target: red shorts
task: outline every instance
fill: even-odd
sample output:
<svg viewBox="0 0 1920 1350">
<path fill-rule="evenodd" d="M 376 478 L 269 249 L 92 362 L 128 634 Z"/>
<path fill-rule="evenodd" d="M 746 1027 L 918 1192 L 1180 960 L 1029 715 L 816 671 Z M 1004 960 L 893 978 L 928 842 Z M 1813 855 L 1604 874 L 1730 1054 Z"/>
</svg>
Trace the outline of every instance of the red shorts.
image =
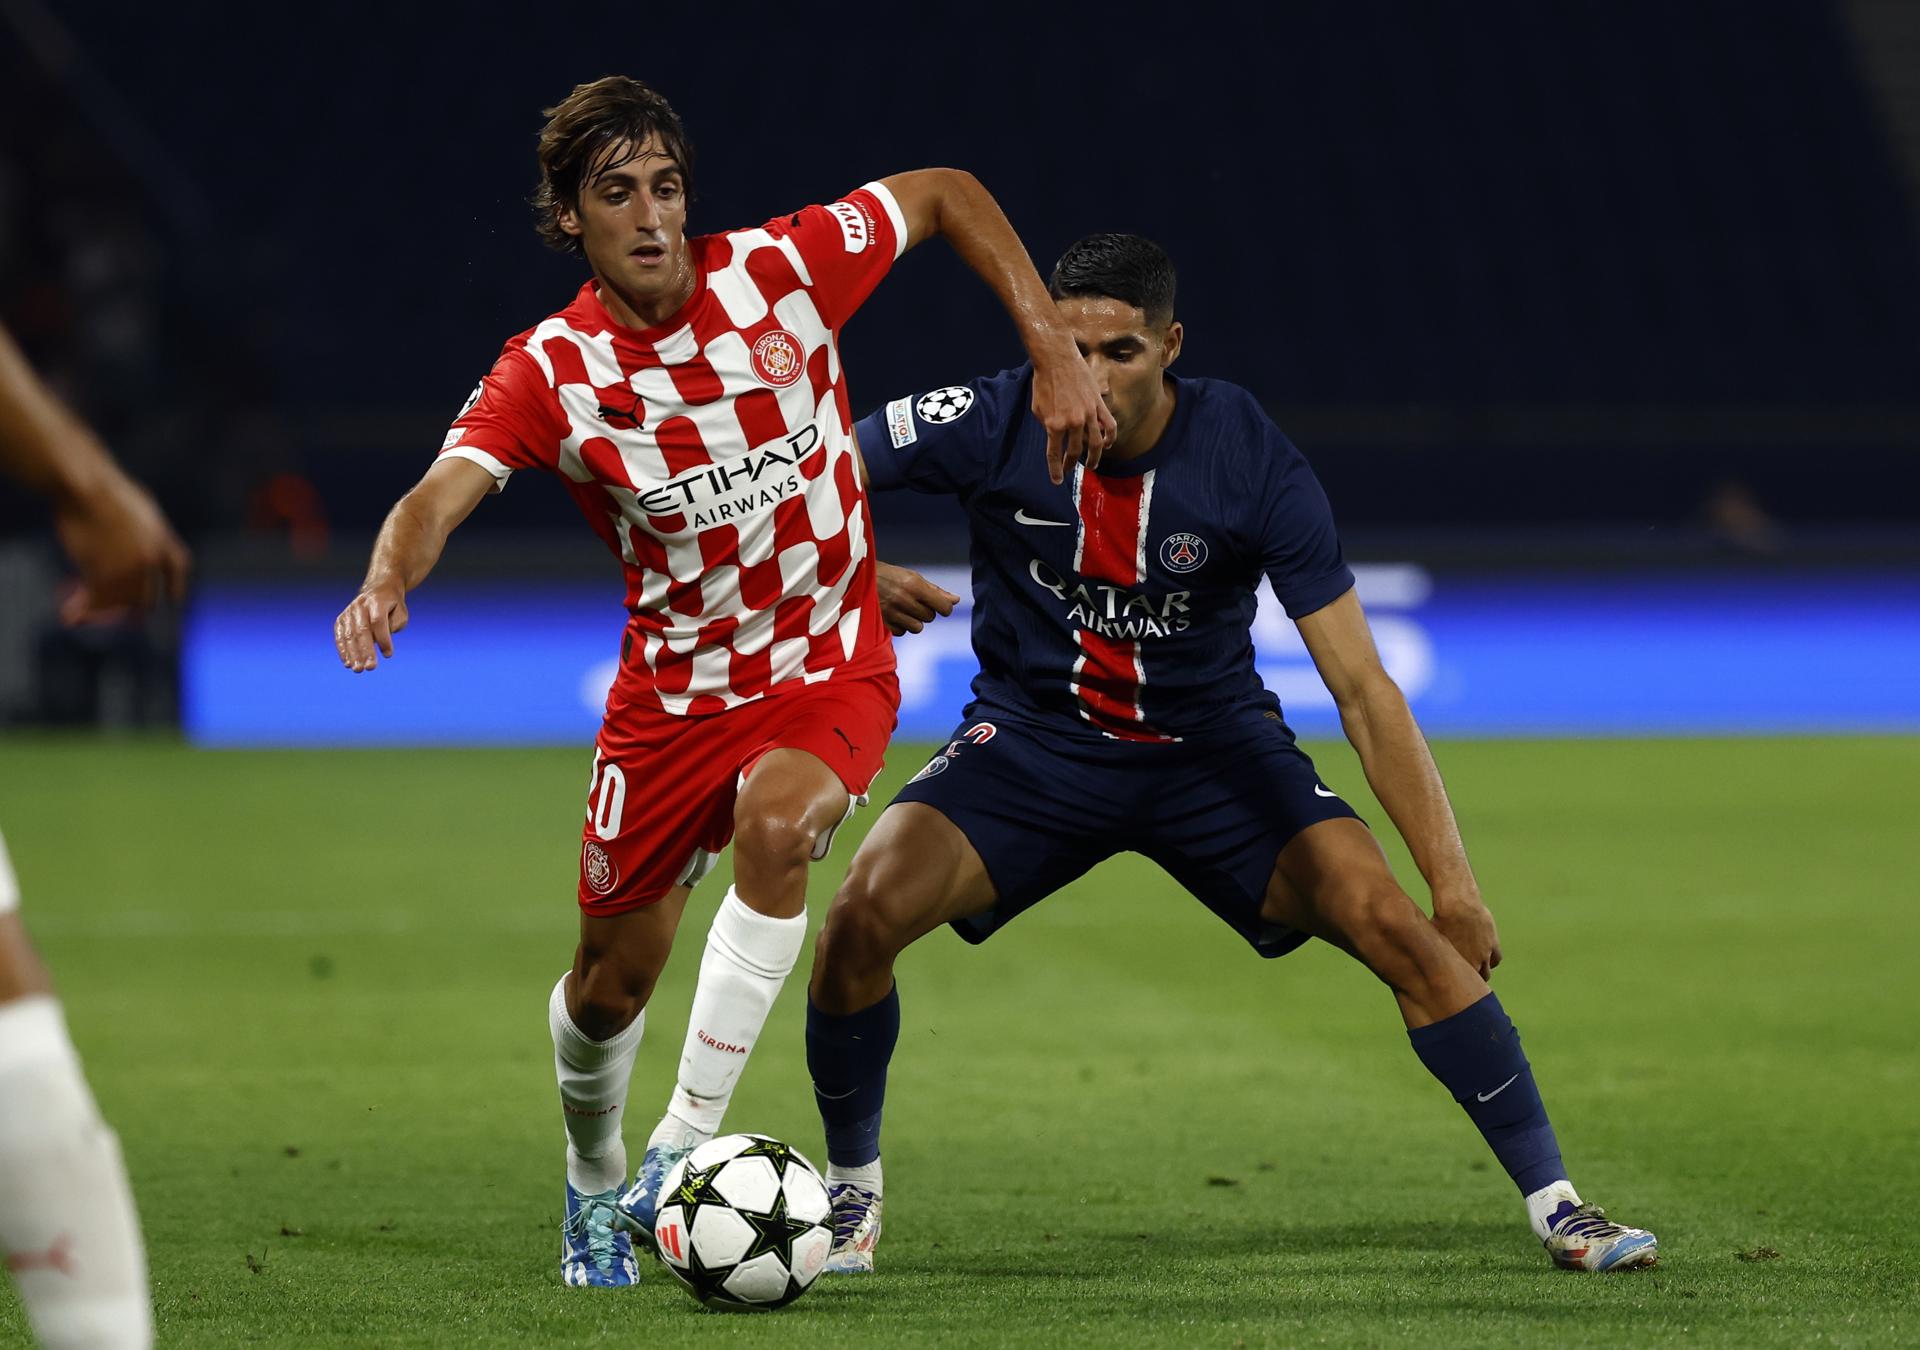
<svg viewBox="0 0 1920 1350">
<path fill-rule="evenodd" d="M 781 686 L 761 699 L 716 713 L 688 716 L 632 705 L 610 707 L 598 737 L 583 840 L 578 898 L 581 910 L 594 915 L 613 915 L 654 903 L 676 885 L 698 880 L 732 839 L 738 786 L 763 754 L 781 747 L 812 753 L 836 772 L 852 798 L 863 796 L 880 770 L 899 707 L 898 681 L 890 667 L 876 674 Z"/>
</svg>

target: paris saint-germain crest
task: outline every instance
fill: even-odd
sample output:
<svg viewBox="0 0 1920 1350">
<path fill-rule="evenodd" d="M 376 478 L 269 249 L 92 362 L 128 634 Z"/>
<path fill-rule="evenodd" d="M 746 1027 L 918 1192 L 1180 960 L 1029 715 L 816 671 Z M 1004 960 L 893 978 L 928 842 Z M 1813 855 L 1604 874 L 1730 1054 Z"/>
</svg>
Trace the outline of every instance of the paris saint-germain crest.
<svg viewBox="0 0 1920 1350">
<path fill-rule="evenodd" d="M 1183 574 L 1193 571 L 1207 560 L 1207 544 L 1198 536 L 1191 533 L 1176 533 L 1165 538 L 1160 551 L 1160 558 L 1164 566 L 1171 572 Z"/>
</svg>

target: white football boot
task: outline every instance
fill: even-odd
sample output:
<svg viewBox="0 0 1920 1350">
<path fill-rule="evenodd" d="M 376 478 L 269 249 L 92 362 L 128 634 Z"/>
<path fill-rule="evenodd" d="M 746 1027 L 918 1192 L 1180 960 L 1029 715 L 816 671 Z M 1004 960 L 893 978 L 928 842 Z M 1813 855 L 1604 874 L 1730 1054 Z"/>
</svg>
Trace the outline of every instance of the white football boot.
<svg viewBox="0 0 1920 1350">
<path fill-rule="evenodd" d="M 1562 1269 L 1599 1272 L 1651 1267 L 1658 1262 L 1658 1243 L 1654 1233 L 1608 1221 L 1599 1206 L 1565 1201 L 1545 1220 L 1549 1232 L 1542 1242 L 1555 1264 Z"/>
<path fill-rule="evenodd" d="M 871 1273 L 874 1268 L 874 1250 L 881 1232 L 882 1196 L 851 1182 L 830 1184 L 829 1193 L 832 1209 L 833 1244 L 822 1273 Z"/>
</svg>

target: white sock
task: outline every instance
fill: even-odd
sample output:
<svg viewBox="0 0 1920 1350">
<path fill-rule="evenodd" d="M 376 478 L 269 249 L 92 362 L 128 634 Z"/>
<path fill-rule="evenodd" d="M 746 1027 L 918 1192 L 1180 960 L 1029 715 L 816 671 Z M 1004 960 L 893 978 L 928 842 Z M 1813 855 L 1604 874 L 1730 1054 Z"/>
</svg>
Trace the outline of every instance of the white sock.
<svg viewBox="0 0 1920 1350">
<path fill-rule="evenodd" d="M 597 1194 L 625 1184 L 627 1159 L 620 1126 L 636 1053 L 644 1034 L 645 1010 L 626 1028 L 606 1041 L 592 1041 L 577 1028 L 566 1010 L 566 975 L 554 987 L 549 1004 L 549 1025 L 555 1048 L 556 1071 L 568 1139 L 567 1168 L 568 1182 L 581 1194 Z"/>
<path fill-rule="evenodd" d="M 871 1163 L 853 1167 L 844 1167 L 829 1163 L 826 1178 L 829 1187 L 840 1184 L 855 1184 L 877 1196 L 883 1195 L 883 1183 L 881 1159 L 876 1157 Z"/>
<path fill-rule="evenodd" d="M 679 1147 L 715 1136 L 742 1070 L 805 940 L 806 914 L 779 919 L 756 912 L 730 887 L 716 914 L 708 935 L 674 1093 L 653 1141 Z"/>
<path fill-rule="evenodd" d="M 1525 1200 L 1531 1225 L 1537 1237 L 1544 1242 L 1549 1235 L 1548 1219 L 1562 1204 L 1570 1202 L 1577 1207 L 1581 1204 L 1579 1196 L 1569 1181 L 1560 1179 L 1526 1196 Z"/>
<path fill-rule="evenodd" d="M 142 1238 L 116 1136 L 100 1117 L 55 998 L 41 994 L 0 1004 L 0 1247 L 22 1297 L 35 1335 L 48 1350 L 142 1350 L 152 1344 L 152 1319 Z"/>
</svg>

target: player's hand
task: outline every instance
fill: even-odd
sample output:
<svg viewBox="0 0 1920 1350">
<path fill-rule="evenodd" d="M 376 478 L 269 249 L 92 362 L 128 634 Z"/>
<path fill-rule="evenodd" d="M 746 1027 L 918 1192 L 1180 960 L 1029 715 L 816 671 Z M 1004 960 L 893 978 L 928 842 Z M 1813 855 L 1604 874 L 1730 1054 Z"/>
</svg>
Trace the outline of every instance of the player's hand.
<svg viewBox="0 0 1920 1350">
<path fill-rule="evenodd" d="M 1488 979 L 1502 959 L 1496 924 L 1490 912 L 1477 893 L 1434 896 L 1434 924 L 1468 963 L 1474 967 L 1482 979 Z"/>
<path fill-rule="evenodd" d="M 913 570 L 876 561 L 876 584 L 882 617 L 893 635 L 921 632 L 926 623 L 951 614 L 960 597 L 938 586 Z"/>
<path fill-rule="evenodd" d="M 80 584 L 62 604 L 61 619 L 70 624 L 111 617 L 126 608 L 145 609 L 164 595 L 176 602 L 184 598 L 191 557 L 150 495 L 135 482 L 115 469 L 81 495 L 57 504 L 54 521 L 61 545 L 80 571 Z"/>
<path fill-rule="evenodd" d="M 1103 402 L 1087 364 L 1076 355 L 1064 359 L 1035 362 L 1031 411 L 1047 432 L 1046 453 L 1050 478 L 1055 485 L 1063 482 L 1067 471 L 1083 459 L 1089 469 L 1097 466 L 1104 451 L 1112 445 L 1116 428 L 1114 418 Z"/>
<path fill-rule="evenodd" d="M 358 673 L 377 668 L 379 656 L 393 657 L 393 635 L 407 627 L 408 615 L 403 589 L 391 582 L 366 585 L 337 618 L 334 630 L 337 650 L 345 668 Z"/>
</svg>

